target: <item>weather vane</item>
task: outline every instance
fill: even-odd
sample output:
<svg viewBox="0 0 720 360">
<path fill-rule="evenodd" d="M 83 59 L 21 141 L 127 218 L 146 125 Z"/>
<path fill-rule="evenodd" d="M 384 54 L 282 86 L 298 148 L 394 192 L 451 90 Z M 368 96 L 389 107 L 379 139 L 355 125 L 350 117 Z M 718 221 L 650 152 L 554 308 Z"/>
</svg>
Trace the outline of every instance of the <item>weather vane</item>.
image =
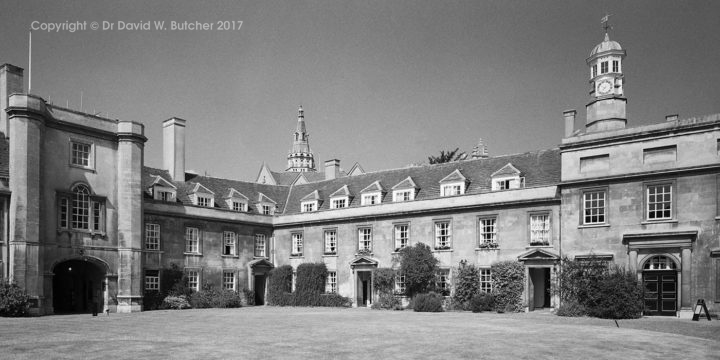
<svg viewBox="0 0 720 360">
<path fill-rule="evenodd" d="M 601 19 L 601 23 L 606 34 L 608 31 L 608 30 L 612 29 L 612 27 L 609 23 L 609 17 L 613 15 L 605 13 L 607 14 Z"/>
</svg>

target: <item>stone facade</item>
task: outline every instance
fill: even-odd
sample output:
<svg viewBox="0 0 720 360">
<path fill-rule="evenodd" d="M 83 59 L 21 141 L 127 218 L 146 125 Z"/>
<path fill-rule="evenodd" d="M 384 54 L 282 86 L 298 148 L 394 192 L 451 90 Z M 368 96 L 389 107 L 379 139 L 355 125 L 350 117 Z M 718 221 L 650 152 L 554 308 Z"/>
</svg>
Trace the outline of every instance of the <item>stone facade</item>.
<svg viewBox="0 0 720 360">
<path fill-rule="evenodd" d="M 162 270 L 177 265 L 191 275 L 194 289 L 209 285 L 237 290 L 255 290 L 257 303 L 264 303 L 268 271 L 276 266 L 324 261 L 335 281 L 327 286 L 352 299 L 354 306 L 368 306 L 375 298 L 372 289 L 372 268 L 397 266 L 397 248 L 421 242 L 429 245 L 440 262 L 441 280 L 451 289 L 453 269 L 463 259 L 486 269 L 499 260 L 521 261 L 526 269 L 524 300 L 527 310 L 559 305 L 549 293 L 563 257 L 580 259 L 593 255 L 635 270 L 646 289 L 647 314 L 686 315 L 697 298 L 703 298 L 712 312 L 720 309 L 720 115 L 670 121 L 635 128 L 625 114 L 624 72 L 620 65 L 626 51 L 606 36 L 587 60 L 592 88 L 585 129 L 573 130 L 576 110 L 564 111 L 565 130 L 560 147 L 512 155 L 488 156 L 482 141 L 470 159 L 449 163 L 367 172 L 358 164 L 343 172 L 338 159 L 326 160 L 324 172 L 317 172 L 309 145 L 304 112 L 300 108 L 286 172 L 274 172 L 264 163 L 255 182 L 199 176 L 185 171 L 185 128 L 193 122 L 173 117 L 163 122 L 163 169 L 143 166 L 145 136 L 142 124 L 108 119 L 54 106 L 22 90 L 22 69 L 8 64 L 0 66 L 0 130 L 7 136 L 0 138 L 0 248 L 1 274 L 25 288 L 33 300 L 33 311 L 40 314 L 95 311 L 141 311 L 144 291 L 157 289 Z"/>
</svg>

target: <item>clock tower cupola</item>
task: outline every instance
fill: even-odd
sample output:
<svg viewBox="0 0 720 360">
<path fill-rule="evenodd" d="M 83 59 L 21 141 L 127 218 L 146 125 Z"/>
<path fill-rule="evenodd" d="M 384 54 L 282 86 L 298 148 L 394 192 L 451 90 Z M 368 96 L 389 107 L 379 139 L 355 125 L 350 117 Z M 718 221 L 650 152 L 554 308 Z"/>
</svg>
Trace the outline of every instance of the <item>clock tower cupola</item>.
<svg viewBox="0 0 720 360">
<path fill-rule="evenodd" d="M 618 42 L 610 40 L 608 32 L 611 28 L 608 23 L 608 14 L 602 20 L 605 36 L 603 41 L 594 47 L 586 61 L 590 71 L 590 101 L 586 107 L 587 118 L 586 123 L 586 132 L 593 132 L 620 129 L 625 127 L 627 121 L 626 114 L 626 106 L 627 100 L 624 96 L 624 87 L 625 79 L 623 73 L 623 60 L 627 55 Z"/>
</svg>

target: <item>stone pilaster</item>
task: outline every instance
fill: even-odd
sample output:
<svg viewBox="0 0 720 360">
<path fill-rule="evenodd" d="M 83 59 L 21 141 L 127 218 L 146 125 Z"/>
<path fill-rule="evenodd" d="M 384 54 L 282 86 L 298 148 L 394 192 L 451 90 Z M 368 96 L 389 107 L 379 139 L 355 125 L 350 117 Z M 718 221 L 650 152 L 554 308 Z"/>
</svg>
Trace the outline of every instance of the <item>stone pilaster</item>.
<svg viewBox="0 0 720 360">
<path fill-rule="evenodd" d="M 45 102 L 37 97 L 25 95 L 12 95 L 8 100 L 9 156 L 9 171 L 10 175 L 9 184 L 12 195 L 10 200 L 9 253 L 10 271 L 9 278 L 25 289 L 33 302 L 31 313 L 42 313 L 44 295 L 42 260 L 40 248 L 40 238 L 42 221 L 40 180 L 42 176 L 41 152 L 45 127 Z"/>
<path fill-rule="evenodd" d="M 144 128 L 142 124 L 130 122 L 119 122 L 118 127 L 118 149 L 117 158 L 118 190 L 117 203 L 118 225 L 118 267 L 117 312 L 134 312 L 142 310 L 142 295 L 143 267 L 142 263 L 143 209 L 141 180 L 145 138 L 143 134 Z"/>
</svg>

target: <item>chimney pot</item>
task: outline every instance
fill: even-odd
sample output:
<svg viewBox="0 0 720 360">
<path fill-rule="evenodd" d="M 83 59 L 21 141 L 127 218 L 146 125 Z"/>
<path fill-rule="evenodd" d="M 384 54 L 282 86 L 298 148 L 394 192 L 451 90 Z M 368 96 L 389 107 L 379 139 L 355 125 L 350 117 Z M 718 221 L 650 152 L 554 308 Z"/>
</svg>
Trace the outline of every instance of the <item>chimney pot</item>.
<svg viewBox="0 0 720 360">
<path fill-rule="evenodd" d="M 679 116 L 678 114 L 672 114 L 670 115 L 666 115 L 665 119 L 669 122 L 670 121 L 674 121 L 678 120 Z"/>
</svg>

